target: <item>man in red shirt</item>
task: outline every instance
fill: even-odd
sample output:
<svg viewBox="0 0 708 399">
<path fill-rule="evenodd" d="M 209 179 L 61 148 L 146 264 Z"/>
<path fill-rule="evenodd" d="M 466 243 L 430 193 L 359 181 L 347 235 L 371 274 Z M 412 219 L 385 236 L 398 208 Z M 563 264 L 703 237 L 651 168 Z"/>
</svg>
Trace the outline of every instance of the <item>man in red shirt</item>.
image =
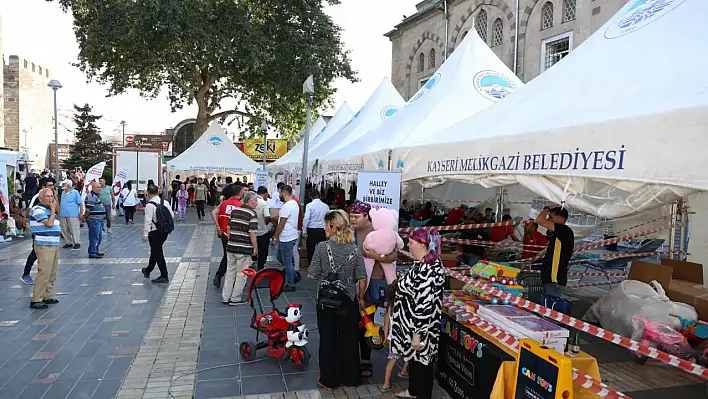
<svg viewBox="0 0 708 399">
<path fill-rule="evenodd" d="M 449 211 L 448 215 L 445 220 L 445 224 L 448 225 L 455 225 L 460 224 L 460 223 L 465 211 L 462 205 L 461 206 L 454 208 Z"/>
<path fill-rule="evenodd" d="M 538 230 L 538 224 L 535 222 L 531 222 L 524 225 L 523 247 L 522 259 L 528 259 L 534 257 L 544 249 L 539 246 L 544 246 L 548 244 L 548 240 L 545 235 L 541 234 Z"/>
<path fill-rule="evenodd" d="M 224 199 L 218 207 L 213 209 L 211 213 L 212 218 L 217 226 L 217 235 L 221 240 L 223 251 L 223 256 L 219 268 L 214 277 L 213 282 L 214 286 L 218 288 L 221 286 L 221 281 L 226 272 L 227 265 L 226 248 L 228 241 L 228 228 L 231 211 L 236 208 L 242 206 L 241 197 L 243 189 L 239 184 L 232 184 L 225 187 L 222 192 Z"/>
<path fill-rule="evenodd" d="M 517 242 L 521 240 L 516 237 L 514 228 L 510 224 L 505 226 L 498 226 L 491 229 L 490 237 L 490 241 L 495 242 L 500 242 L 505 240 L 506 238 L 511 237 L 512 240 Z M 512 222 L 512 217 L 508 214 L 503 216 L 502 222 Z"/>
</svg>

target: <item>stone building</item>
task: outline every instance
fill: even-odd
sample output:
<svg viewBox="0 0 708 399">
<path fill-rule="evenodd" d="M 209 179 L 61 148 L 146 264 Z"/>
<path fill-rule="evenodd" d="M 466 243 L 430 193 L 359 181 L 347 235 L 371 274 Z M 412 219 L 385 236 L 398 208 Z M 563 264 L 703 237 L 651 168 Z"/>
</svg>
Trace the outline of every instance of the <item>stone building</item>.
<svg viewBox="0 0 708 399">
<path fill-rule="evenodd" d="M 412 97 L 442 63 L 446 55 L 452 52 L 471 29 L 476 29 L 480 36 L 494 52 L 522 81 L 527 82 L 552 66 L 579 45 L 607 21 L 625 4 L 627 0 L 425 0 L 418 4 L 416 13 L 407 17 L 386 35 L 392 42 L 392 82 L 405 99 Z"/>
<path fill-rule="evenodd" d="M 11 54 L 4 65 L 4 98 L 5 146 L 14 150 L 27 152 L 33 169 L 45 169 L 47 148 L 54 138 L 52 121 L 53 109 L 53 98 L 52 89 L 47 86 L 51 78 L 49 70 L 29 60 L 21 58 Z"/>
</svg>

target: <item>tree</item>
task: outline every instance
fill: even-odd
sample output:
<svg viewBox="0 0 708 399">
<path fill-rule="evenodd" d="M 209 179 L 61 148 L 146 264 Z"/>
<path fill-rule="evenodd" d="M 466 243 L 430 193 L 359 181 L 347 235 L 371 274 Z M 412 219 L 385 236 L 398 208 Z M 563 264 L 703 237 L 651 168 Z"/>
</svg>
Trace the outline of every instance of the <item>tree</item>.
<svg viewBox="0 0 708 399">
<path fill-rule="evenodd" d="M 84 171 L 88 171 L 90 167 L 98 163 L 103 162 L 111 163 L 112 153 L 111 145 L 103 141 L 99 129 L 95 123 L 103 117 L 91 113 L 92 108 L 88 103 L 83 106 L 74 105 L 74 121 L 76 125 L 75 135 L 76 139 L 75 143 L 71 145 L 70 153 L 70 157 L 61 163 L 65 169 L 74 169 L 80 166 Z"/>
<path fill-rule="evenodd" d="M 350 63 L 348 52 L 343 50 L 339 27 L 324 13 L 321 0 L 171 0 L 149 1 L 101 0 L 58 0 L 60 4 L 74 15 L 74 28 L 80 51 L 77 65 L 90 79 L 109 86 L 109 95 L 117 95 L 134 88 L 147 97 L 157 97 L 165 87 L 173 111 L 195 103 L 198 108 L 195 131 L 199 135 L 204 132 L 211 121 L 237 120 L 250 133 L 258 132 L 264 119 L 288 138 L 295 138 L 305 124 L 305 100 L 302 93 L 302 83 L 310 75 L 314 75 L 317 86 L 313 102 L 314 107 L 324 104 L 334 91 L 331 83 L 337 78 L 355 79 Z M 233 109 L 220 109 L 225 99 L 235 99 L 237 106 Z M 340 0 L 325 0 L 330 4 L 337 4 Z"/>
</svg>

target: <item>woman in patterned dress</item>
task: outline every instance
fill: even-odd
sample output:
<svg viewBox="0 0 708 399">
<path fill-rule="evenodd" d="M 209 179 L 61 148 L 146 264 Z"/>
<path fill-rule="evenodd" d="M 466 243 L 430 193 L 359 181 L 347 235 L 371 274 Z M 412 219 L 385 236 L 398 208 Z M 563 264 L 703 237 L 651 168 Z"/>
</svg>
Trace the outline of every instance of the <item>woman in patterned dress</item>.
<svg viewBox="0 0 708 399">
<path fill-rule="evenodd" d="M 409 389 L 396 393 L 397 397 L 407 398 L 428 399 L 432 397 L 433 381 L 433 365 L 438 351 L 443 293 L 445 276 L 439 257 L 441 242 L 439 234 L 433 230 L 416 229 L 410 236 L 409 245 L 410 251 L 416 261 L 399 279 L 393 306 L 391 348 L 393 353 L 409 363 Z"/>
</svg>

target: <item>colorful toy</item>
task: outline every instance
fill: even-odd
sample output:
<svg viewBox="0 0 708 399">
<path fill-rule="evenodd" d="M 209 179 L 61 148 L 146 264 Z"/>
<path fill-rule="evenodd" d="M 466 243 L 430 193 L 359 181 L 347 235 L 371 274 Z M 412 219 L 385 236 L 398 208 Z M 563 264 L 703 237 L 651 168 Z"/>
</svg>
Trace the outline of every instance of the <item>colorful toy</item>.
<svg viewBox="0 0 708 399">
<path fill-rule="evenodd" d="M 708 323 L 698 320 L 688 320 L 676 314 L 671 313 L 670 316 L 678 318 L 681 325 L 682 330 L 687 332 L 687 333 L 700 339 L 708 339 Z"/>
<path fill-rule="evenodd" d="M 520 269 L 515 268 L 488 261 L 479 261 L 470 271 L 471 275 L 487 280 L 492 283 L 499 283 L 503 285 L 517 285 L 515 280 L 520 271 Z"/>
<path fill-rule="evenodd" d="M 363 248 L 367 250 L 383 256 L 391 253 L 396 249 L 403 249 L 404 245 L 403 241 L 397 232 L 398 214 L 395 210 L 384 208 L 372 208 L 369 213 L 374 231 L 368 234 L 363 244 Z M 396 278 L 396 270 L 392 263 L 380 263 L 383 270 L 388 284 L 391 284 Z M 368 278 L 369 280 L 375 264 L 375 260 L 364 257 L 364 260 Z"/>
<path fill-rule="evenodd" d="M 656 348 L 666 353 L 671 354 L 689 361 L 693 363 L 697 362 L 698 358 L 696 353 L 683 335 L 665 324 L 649 321 L 633 315 L 632 320 L 634 328 L 632 339 L 639 342 Z M 635 361 L 640 364 L 645 364 L 650 357 L 635 354 Z"/>
<path fill-rule="evenodd" d="M 378 350 L 383 349 L 383 337 L 381 325 L 374 323 L 370 315 L 374 314 L 377 310 L 377 308 L 374 304 L 360 311 L 361 317 L 359 324 L 359 328 L 365 330 L 364 336 L 368 345 L 371 349 Z"/>
<path fill-rule="evenodd" d="M 266 268 L 257 272 L 252 269 L 248 268 L 243 270 L 244 274 L 251 278 L 247 298 L 253 311 L 250 327 L 256 330 L 256 342 L 250 341 L 244 341 L 240 343 L 239 348 L 241 356 L 244 360 L 249 361 L 255 359 L 257 350 L 266 349 L 270 357 L 287 360 L 298 366 L 304 367 L 308 364 L 311 356 L 306 346 L 309 333 L 306 327 L 300 321 L 302 314 L 302 306 L 297 304 L 289 304 L 285 312 L 278 310 L 274 302 L 278 299 L 285 284 L 285 274 L 283 270 L 272 268 Z M 255 307 L 252 292 L 257 289 L 259 284 L 266 279 L 269 284 L 270 301 L 273 309 L 269 312 L 264 312 L 259 295 L 255 295 L 258 302 L 258 311 Z M 266 340 L 259 343 L 258 339 L 261 334 L 265 335 Z"/>
</svg>

